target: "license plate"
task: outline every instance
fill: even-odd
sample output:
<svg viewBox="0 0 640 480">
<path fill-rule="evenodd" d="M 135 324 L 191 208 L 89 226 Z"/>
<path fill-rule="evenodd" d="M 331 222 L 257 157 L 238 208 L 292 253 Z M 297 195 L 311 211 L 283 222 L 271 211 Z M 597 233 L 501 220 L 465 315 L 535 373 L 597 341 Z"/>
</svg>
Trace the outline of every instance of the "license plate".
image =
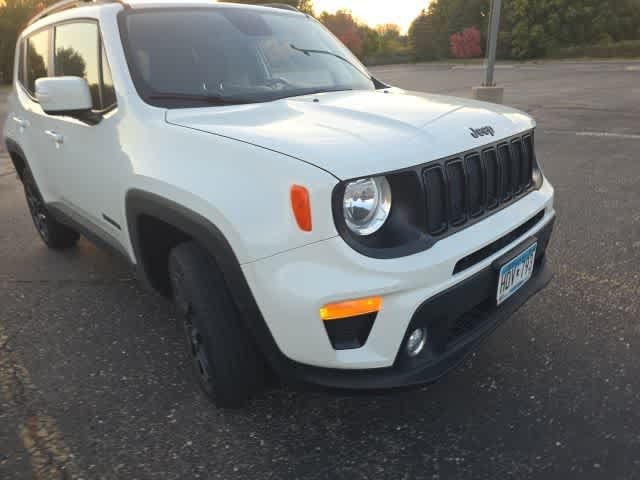
<svg viewBox="0 0 640 480">
<path fill-rule="evenodd" d="M 500 305 L 519 290 L 531 277 L 533 273 L 537 246 L 537 242 L 529 247 L 510 261 L 501 267 L 498 281 L 497 296 L 497 304 Z"/>
</svg>

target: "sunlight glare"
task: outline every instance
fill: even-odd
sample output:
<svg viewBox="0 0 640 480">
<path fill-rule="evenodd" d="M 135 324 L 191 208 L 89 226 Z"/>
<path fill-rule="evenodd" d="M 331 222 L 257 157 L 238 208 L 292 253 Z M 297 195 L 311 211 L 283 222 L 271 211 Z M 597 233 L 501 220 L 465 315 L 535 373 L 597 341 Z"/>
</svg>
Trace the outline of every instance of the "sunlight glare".
<svg viewBox="0 0 640 480">
<path fill-rule="evenodd" d="M 314 0 L 313 3 L 316 14 L 326 11 L 332 13 L 339 9 L 344 9 L 351 10 L 352 14 L 371 26 L 374 27 L 381 24 L 394 23 L 399 25 L 403 33 L 406 33 L 411 23 L 422 9 L 428 8 L 429 0 L 396 0 L 392 2 L 385 0 Z"/>
</svg>

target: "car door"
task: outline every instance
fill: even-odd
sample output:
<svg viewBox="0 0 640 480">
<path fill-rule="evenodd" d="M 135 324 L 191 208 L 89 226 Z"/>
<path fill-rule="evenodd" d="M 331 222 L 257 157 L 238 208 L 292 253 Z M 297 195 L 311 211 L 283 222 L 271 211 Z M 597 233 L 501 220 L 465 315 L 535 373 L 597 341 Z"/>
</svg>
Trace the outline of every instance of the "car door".
<svg viewBox="0 0 640 480">
<path fill-rule="evenodd" d="M 54 26 L 54 51 L 53 60 L 55 76 L 76 76 L 84 78 L 88 82 L 93 100 L 92 119 L 64 115 L 51 116 L 51 127 L 47 133 L 50 137 L 49 149 L 56 158 L 55 183 L 63 187 L 60 191 L 60 197 L 65 207 L 85 221 L 86 226 L 98 235 L 105 233 L 122 244 L 122 225 L 124 221 L 118 188 L 122 178 L 117 162 L 121 156 L 118 152 L 116 97 L 106 55 L 102 44 L 98 22 L 84 19 L 64 22 Z"/>
<path fill-rule="evenodd" d="M 51 44 L 52 28 L 46 27 L 29 34 L 22 42 L 20 50 L 21 60 L 18 64 L 18 88 L 16 88 L 16 108 L 10 115 L 7 121 L 14 123 L 16 141 L 23 151 L 41 192 L 46 202 L 55 202 L 58 197 L 58 189 L 55 183 L 55 170 L 51 153 L 50 142 L 45 133 L 51 127 L 50 118 L 42 109 L 35 96 L 35 81 L 40 78 L 49 76 L 53 74 L 52 65 Z"/>
</svg>

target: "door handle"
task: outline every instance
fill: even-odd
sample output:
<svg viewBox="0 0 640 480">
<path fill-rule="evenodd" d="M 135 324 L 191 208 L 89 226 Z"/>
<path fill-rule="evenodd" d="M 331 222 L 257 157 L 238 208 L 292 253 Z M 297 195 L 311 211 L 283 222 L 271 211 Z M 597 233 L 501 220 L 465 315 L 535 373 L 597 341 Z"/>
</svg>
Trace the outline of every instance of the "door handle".
<svg viewBox="0 0 640 480">
<path fill-rule="evenodd" d="M 53 139 L 55 143 L 58 148 L 64 143 L 64 139 L 63 135 L 61 135 L 55 132 L 50 130 L 47 130 L 43 133 Z"/>
<path fill-rule="evenodd" d="M 18 117 L 14 116 L 13 119 L 21 128 L 26 128 L 30 126 L 30 122 L 28 120 L 24 120 Z"/>
</svg>

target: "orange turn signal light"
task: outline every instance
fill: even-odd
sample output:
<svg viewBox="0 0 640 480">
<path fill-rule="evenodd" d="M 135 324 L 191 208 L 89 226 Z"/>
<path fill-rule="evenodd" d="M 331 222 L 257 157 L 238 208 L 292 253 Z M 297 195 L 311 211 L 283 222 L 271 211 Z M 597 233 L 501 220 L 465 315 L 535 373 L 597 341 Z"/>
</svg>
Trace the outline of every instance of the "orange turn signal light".
<svg viewBox="0 0 640 480">
<path fill-rule="evenodd" d="M 305 187 L 297 185 L 293 185 L 290 192 L 292 209 L 298 225 L 301 230 L 308 232 L 312 231 L 312 223 L 310 199 L 308 190 Z"/>
<path fill-rule="evenodd" d="M 338 303 L 328 304 L 320 309 L 320 316 L 323 321 L 330 321 L 370 314 L 378 312 L 381 308 L 382 304 L 382 297 L 370 297 L 361 299 L 342 302 Z"/>
</svg>

